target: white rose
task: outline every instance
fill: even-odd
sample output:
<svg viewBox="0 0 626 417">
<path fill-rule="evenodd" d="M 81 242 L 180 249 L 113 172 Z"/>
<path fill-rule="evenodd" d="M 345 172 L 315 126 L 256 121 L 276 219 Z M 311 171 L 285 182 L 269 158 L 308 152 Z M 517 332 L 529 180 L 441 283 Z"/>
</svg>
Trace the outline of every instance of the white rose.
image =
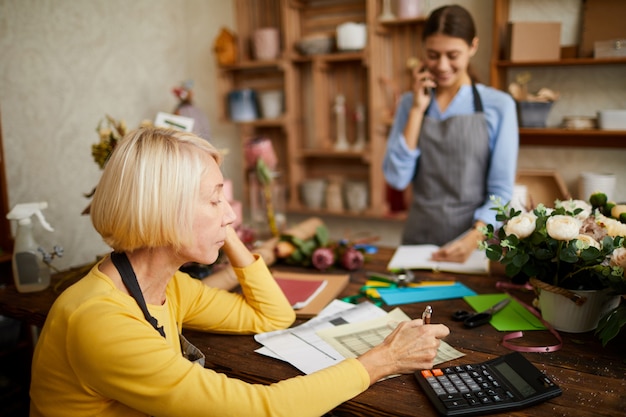
<svg viewBox="0 0 626 417">
<path fill-rule="evenodd" d="M 608 217 L 599 214 L 596 218 L 598 223 L 605 227 L 609 236 L 613 237 L 622 236 L 626 236 L 626 224 L 622 223 L 618 220 Z"/>
<path fill-rule="evenodd" d="M 522 213 L 517 216 L 510 219 L 504 226 L 504 230 L 507 236 L 510 235 L 514 235 L 521 239 L 525 238 L 529 236 L 534 232 L 536 225 L 536 216 L 532 213 Z"/>
<path fill-rule="evenodd" d="M 574 217 L 563 215 L 555 215 L 547 219 L 546 226 L 548 235 L 554 239 L 561 241 L 569 241 L 575 238 L 579 235 L 579 231 L 583 223 L 578 219 Z"/>
<path fill-rule="evenodd" d="M 575 238 L 580 242 L 577 244 L 577 248 L 579 249 L 578 253 L 580 256 L 580 250 L 582 250 L 586 249 L 590 247 L 594 247 L 600 250 L 601 246 L 599 242 L 592 237 L 588 235 L 584 234 L 580 234 Z"/>
<path fill-rule="evenodd" d="M 585 201 L 581 200 L 574 200 L 570 199 L 565 201 L 557 201 L 556 207 L 562 207 L 569 212 L 573 212 L 579 208 L 583 210 L 579 213 L 574 216 L 581 220 L 585 220 L 591 214 L 592 208 L 590 204 Z"/>
<path fill-rule="evenodd" d="M 619 266 L 625 269 L 626 269 L 626 248 L 622 247 L 618 248 L 616 248 L 611 255 L 610 262 L 611 266 Z"/>
</svg>

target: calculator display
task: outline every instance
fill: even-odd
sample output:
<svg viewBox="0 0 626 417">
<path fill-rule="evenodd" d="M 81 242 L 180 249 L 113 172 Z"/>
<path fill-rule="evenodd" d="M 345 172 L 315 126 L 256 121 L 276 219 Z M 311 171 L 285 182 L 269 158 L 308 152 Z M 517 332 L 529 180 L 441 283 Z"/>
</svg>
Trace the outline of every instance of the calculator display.
<svg viewBox="0 0 626 417">
<path fill-rule="evenodd" d="M 526 398 L 534 394 L 537 391 L 531 386 L 516 372 L 505 362 L 503 362 L 498 364 L 494 364 L 494 368 L 498 371 L 518 390 L 520 394 Z"/>
</svg>

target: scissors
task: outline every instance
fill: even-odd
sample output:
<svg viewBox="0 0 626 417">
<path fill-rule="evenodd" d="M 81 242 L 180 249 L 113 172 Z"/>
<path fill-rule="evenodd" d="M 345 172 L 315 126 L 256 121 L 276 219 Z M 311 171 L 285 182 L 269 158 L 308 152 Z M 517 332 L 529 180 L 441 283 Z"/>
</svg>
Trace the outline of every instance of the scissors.
<svg viewBox="0 0 626 417">
<path fill-rule="evenodd" d="M 373 280 L 380 281 L 384 281 L 396 284 L 399 287 L 405 287 L 414 281 L 415 277 L 412 271 L 407 269 L 395 270 L 393 274 L 385 274 L 374 272 L 370 272 L 366 273 L 367 278 Z"/>
<path fill-rule="evenodd" d="M 509 298 L 505 298 L 488 309 L 482 312 L 477 313 L 473 313 L 463 310 L 458 310 L 452 314 L 452 319 L 455 321 L 462 321 L 464 326 L 470 328 L 474 328 L 484 324 L 489 323 L 492 317 L 498 312 L 502 310 L 505 306 L 509 304 L 510 300 Z"/>
</svg>

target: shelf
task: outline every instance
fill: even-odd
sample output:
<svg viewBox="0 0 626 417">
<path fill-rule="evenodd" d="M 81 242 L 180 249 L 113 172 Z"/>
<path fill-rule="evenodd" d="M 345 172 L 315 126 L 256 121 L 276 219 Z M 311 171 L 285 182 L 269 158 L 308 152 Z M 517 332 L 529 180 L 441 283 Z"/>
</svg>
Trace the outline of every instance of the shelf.
<svg viewBox="0 0 626 417">
<path fill-rule="evenodd" d="M 364 59 L 365 55 L 363 51 L 354 51 L 350 52 L 341 52 L 326 54 L 318 54 L 303 56 L 305 55 L 296 55 L 291 59 L 295 62 L 301 63 L 317 61 L 326 62 L 341 62 L 356 61 L 360 61 Z"/>
<path fill-rule="evenodd" d="M 540 67 L 555 66 L 585 66 L 608 65 L 622 65 L 626 64 L 626 58 L 571 58 L 569 59 L 564 59 L 552 61 L 526 61 L 522 62 L 502 61 L 497 61 L 496 66 L 500 68 L 527 67 L 535 67 L 542 66 Z"/>
<path fill-rule="evenodd" d="M 520 145 L 525 146 L 547 146 L 570 147 L 620 148 L 626 148 L 626 131 L 610 130 L 576 130 L 557 128 L 520 128 Z"/>
<path fill-rule="evenodd" d="M 308 149 L 304 149 L 301 153 L 302 157 L 309 158 L 326 158 L 349 159 L 361 159 L 368 162 L 369 158 L 366 156 L 367 151 L 353 151 L 349 150 L 343 151 L 328 150 Z"/>
<path fill-rule="evenodd" d="M 235 121 L 229 120 L 234 123 L 235 123 L 239 126 L 244 127 L 283 127 L 285 123 L 285 117 L 279 117 L 281 118 L 267 119 L 259 119 L 248 121 Z"/>
<path fill-rule="evenodd" d="M 395 18 L 397 19 L 381 20 L 379 18 L 378 22 L 381 26 L 385 27 L 394 26 L 398 26 L 409 25 L 419 23 L 423 23 L 426 21 L 426 17 L 422 16 L 423 17 L 409 18 L 405 19 Z"/>
<path fill-rule="evenodd" d="M 387 214 L 383 214 L 368 210 L 357 213 L 346 210 L 342 212 L 336 212 L 325 210 L 314 210 L 305 208 L 301 207 L 288 207 L 288 214 L 294 214 L 306 216 L 322 216 L 327 217 L 348 218 L 353 219 L 357 216 L 363 219 L 369 219 L 384 220 L 402 222 L 406 220 L 406 213 Z"/>
<path fill-rule="evenodd" d="M 250 60 L 246 61 L 243 61 L 236 64 L 223 66 L 219 66 L 218 68 L 223 71 L 242 71 L 256 69 L 279 69 L 283 67 L 284 63 L 282 60 L 267 60 L 263 61 L 257 60 Z"/>
</svg>

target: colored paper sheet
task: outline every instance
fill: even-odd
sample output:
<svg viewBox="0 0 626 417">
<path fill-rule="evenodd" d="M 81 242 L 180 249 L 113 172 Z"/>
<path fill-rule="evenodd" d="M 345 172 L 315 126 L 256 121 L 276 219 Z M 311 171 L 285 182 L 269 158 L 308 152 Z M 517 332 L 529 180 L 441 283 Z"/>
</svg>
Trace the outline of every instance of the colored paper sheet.
<svg viewBox="0 0 626 417">
<path fill-rule="evenodd" d="M 378 292 L 378 288 L 387 288 L 392 287 L 397 288 L 396 284 L 392 286 L 391 283 L 372 280 L 367 280 L 365 286 L 369 288 L 365 291 L 368 297 L 375 298 L 381 298 Z M 410 283 L 406 286 L 412 288 L 430 286 L 445 286 L 454 285 L 455 281 L 446 280 L 448 281 L 423 281 Z"/>
<path fill-rule="evenodd" d="M 545 330 L 546 328 L 537 317 L 530 312 L 519 303 L 512 298 L 511 302 L 502 310 L 494 315 L 489 323 L 499 331 L 515 331 L 538 330 Z M 499 293 L 501 294 L 484 294 L 464 297 L 464 300 L 477 312 L 481 312 L 486 310 L 505 298 L 510 298 L 507 294 Z"/>
<path fill-rule="evenodd" d="M 432 285 L 420 287 L 390 288 L 379 288 L 378 292 L 383 301 L 388 305 L 396 305 L 420 302 L 460 298 L 471 295 L 476 295 L 475 292 L 460 282 L 456 282 L 452 285 L 446 285 L 438 286 Z"/>
</svg>

